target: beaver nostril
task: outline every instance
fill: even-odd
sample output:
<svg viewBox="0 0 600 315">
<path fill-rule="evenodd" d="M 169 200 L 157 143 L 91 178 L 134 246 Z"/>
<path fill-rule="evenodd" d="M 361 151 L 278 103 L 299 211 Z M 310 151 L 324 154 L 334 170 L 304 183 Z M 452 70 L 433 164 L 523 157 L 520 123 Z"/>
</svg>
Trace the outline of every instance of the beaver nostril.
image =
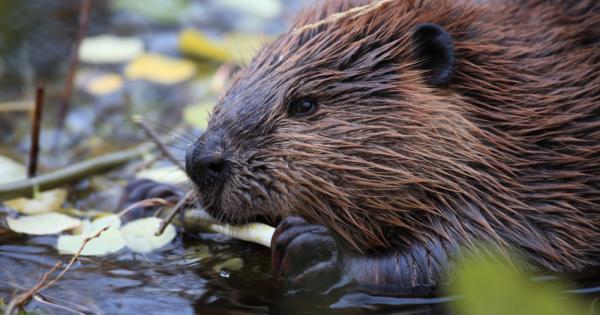
<svg viewBox="0 0 600 315">
<path fill-rule="evenodd" d="M 225 168 L 225 160 L 222 158 L 217 158 L 212 160 L 207 163 L 208 169 L 212 172 L 216 174 L 223 172 L 223 171 Z"/>
</svg>

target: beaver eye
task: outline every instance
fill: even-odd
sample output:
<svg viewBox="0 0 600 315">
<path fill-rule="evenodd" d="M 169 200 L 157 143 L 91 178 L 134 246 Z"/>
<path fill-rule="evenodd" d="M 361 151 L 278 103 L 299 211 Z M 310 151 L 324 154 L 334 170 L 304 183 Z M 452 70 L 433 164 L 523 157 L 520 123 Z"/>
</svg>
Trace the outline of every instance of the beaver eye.
<svg viewBox="0 0 600 315">
<path fill-rule="evenodd" d="M 293 103 L 290 109 L 290 115 L 295 116 L 306 116 L 314 113 L 317 109 L 317 102 L 311 99 L 305 98 L 306 99 L 301 99 Z"/>
</svg>

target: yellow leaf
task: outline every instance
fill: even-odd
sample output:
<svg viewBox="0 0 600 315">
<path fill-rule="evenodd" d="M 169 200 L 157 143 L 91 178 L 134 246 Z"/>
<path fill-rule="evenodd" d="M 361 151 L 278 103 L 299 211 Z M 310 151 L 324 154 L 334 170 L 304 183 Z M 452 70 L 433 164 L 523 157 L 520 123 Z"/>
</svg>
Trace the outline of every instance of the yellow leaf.
<svg viewBox="0 0 600 315">
<path fill-rule="evenodd" d="M 83 40 L 79 51 L 79 58 L 82 62 L 95 63 L 122 63 L 130 60 L 144 51 L 143 41 L 141 39 L 133 37 L 119 37 L 111 35 L 99 35 L 101 36 L 88 37 Z"/>
<path fill-rule="evenodd" d="M 146 80 L 157 83 L 169 85 L 178 83 L 189 79 L 194 76 L 196 70 L 193 62 L 181 59 L 176 59 L 157 54 L 143 54 L 131 61 L 127 66 L 125 70 L 126 77 L 133 80 L 140 79 Z"/>
<path fill-rule="evenodd" d="M 203 130 L 207 129 L 209 117 L 214 107 L 214 102 L 206 102 L 200 104 L 186 107 L 183 112 L 184 121 L 192 126 L 199 128 Z"/>
<path fill-rule="evenodd" d="M 254 36 L 247 34 L 235 33 L 227 34 L 222 40 L 214 40 L 206 36 L 200 31 L 193 29 L 187 29 L 181 32 L 179 40 L 179 48 L 182 53 L 197 57 L 223 62 L 234 62 L 240 64 L 245 64 L 249 62 L 255 54 L 268 40 L 267 38 Z"/>
<path fill-rule="evenodd" d="M 134 251 L 142 253 L 147 253 L 159 248 L 171 242 L 175 238 L 176 234 L 175 228 L 170 223 L 161 236 L 155 236 L 154 234 L 157 227 L 162 220 L 160 218 L 152 217 L 132 221 L 121 228 L 121 231 L 125 240 L 126 246 Z"/>
<path fill-rule="evenodd" d="M 120 75 L 113 73 L 108 73 L 110 74 L 105 74 L 91 80 L 87 85 L 86 89 L 89 93 L 97 95 L 104 95 L 113 93 L 120 89 L 123 85 L 123 79 Z"/>
<path fill-rule="evenodd" d="M 202 32 L 191 29 L 186 29 L 181 32 L 179 39 L 179 48 L 181 52 L 200 57 L 218 61 L 226 61 L 232 58 L 228 50 L 217 42 L 209 39 Z"/>
<path fill-rule="evenodd" d="M 59 213 L 51 212 L 49 213 L 39 214 L 28 216 L 22 216 L 15 219 L 7 216 L 7 222 L 10 229 L 16 232 L 34 235 L 41 235 L 56 234 L 66 230 L 76 228 L 82 224 L 81 220 Z"/>
<path fill-rule="evenodd" d="M 34 199 L 24 198 L 19 198 L 7 201 L 4 201 L 5 205 L 22 213 L 29 214 L 34 214 L 59 210 L 67 197 L 67 192 L 63 189 L 56 189 L 40 193 Z"/>
</svg>

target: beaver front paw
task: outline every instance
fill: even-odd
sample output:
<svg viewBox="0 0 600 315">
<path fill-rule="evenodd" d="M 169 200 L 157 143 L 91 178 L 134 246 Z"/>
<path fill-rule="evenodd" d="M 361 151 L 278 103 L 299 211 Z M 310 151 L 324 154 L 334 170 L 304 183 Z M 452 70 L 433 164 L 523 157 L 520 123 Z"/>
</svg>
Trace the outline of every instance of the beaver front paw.
<svg viewBox="0 0 600 315">
<path fill-rule="evenodd" d="M 339 278 L 338 253 L 338 244 L 326 226 L 310 224 L 300 217 L 288 217 L 281 222 L 276 229 L 271 241 L 272 257 L 272 266 L 276 275 L 288 290 L 292 291 L 303 290 L 310 290 L 323 291 L 331 287 Z"/>
</svg>

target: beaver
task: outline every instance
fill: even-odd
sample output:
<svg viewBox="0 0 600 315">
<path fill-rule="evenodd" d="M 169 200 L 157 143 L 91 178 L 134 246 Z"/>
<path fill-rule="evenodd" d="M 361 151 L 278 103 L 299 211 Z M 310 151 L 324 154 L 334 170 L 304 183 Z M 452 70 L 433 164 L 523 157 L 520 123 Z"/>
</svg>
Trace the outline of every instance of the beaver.
<svg viewBox="0 0 600 315">
<path fill-rule="evenodd" d="M 186 152 L 186 168 L 202 206 L 221 221 L 234 224 L 260 220 L 278 225 L 272 241 L 272 265 L 289 290 L 329 287 L 343 279 L 367 286 L 407 288 L 436 288 L 443 280 L 444 270 L 452 266 L 460 252 L 483 243 L 502 252 L 516 252 L 529 269 L 560 272 L 578 271 L 600 265 L 600 2 L 593 0 L 513 0 L 495 1 L 411 0 L 384 1 L 332 0 L 301 12 L 292 28 L 261 49 L 251 63 L 240 71 L 210 117 L 207 129 Z"/>
</svg>

